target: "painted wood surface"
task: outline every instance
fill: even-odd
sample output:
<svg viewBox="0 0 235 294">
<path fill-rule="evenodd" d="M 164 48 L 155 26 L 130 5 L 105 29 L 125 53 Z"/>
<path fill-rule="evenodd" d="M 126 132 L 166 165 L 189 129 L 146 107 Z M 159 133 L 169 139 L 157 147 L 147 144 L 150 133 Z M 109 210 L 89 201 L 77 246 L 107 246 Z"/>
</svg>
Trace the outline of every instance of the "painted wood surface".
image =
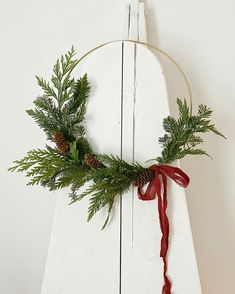
<svg viewBox="0 0 235 294">
<path fill-rule="evenodd" d="M 67 190 L 60 195 L 56 212 L 48 258 L 42 290 L 42 294 L 106 293 L 119 293 L 119 261 L 120 257 L 119 204 L 119 200 L 117 203 L 114 216 L 110 225 L 107 229 L 101 232 L 101 227 L 105 219 L 107 211 L 105 209 L 96 215 L 94 220 L 87 224 L 87 220 L 88 199 L 84 199 L 84 201 L 68 206 L 69 201 L 67 197 Z M 89 58 L 81 69 L 80 73 L 88 72 L 92 87 L 92 92 L 90 96 L 87 114 L 87 131 L 89 139 L 97 152 L 112 153 L 116 154 L 120 156 L 121 148 L 121 94 L 120 89 L 121 81 L 122 51 L 121 44 L 116 44 L 105 48 L 100 52 L 95 53 Z"/>
<path fill-rule="evenodd" d="M 105 219 L 106 209 L 101 211 L 92 222 L 87 223 L 86 218 L 88 199 L 68 207 L 66 192 L 61 193 L 58 203 L 43 285 L 41 294 L 69 294 L 80 293 L 91 294 L 96 293 L 111 294 L 145 294 L 160 293 L 163 281 L 162 272 L 163 263 L 159 256 L 161 235 L 157 210 L 157 201 L 145 202 L 138 200 L 135 189 L 131 189 L 129 193 L 118 197 L 113 217 L 107 229 L 101 232 L 100 227 Z M 86 60 L 77 73 L 81 74 L 87 72 L 92 84 L 92 93 L 89 101 L 87 117 L 88 133 L 89 139 L 96 150 L 101 153 L 116 154 L 131 162 L 137 161 L 142 164 L 147 166 L 152 163 L 145 163 L 150 158 L 156 158 L 160 151 L 157 139 L 162 135 L 162 119 L 169 114 L 168 99 L 165 79 L 160 63 L 154 54 L 144 47 L 120 42 L 106 47 L 96 52 Z M 176 185 L 169 182 L 169 206 L 168 211 L 170 222 L 169 275 L 173 282 L 172 293 L 177 294 L 201 294 L 200 284 L 192 238 L 185 195 L 185 191 Z M 135 3 L 127 11 L 129 19 L 125 35 L 130 39 L 146 41 L 147 37 L 146 32 L 144 8 L 142 4 Z"/>
<path fill-rule="evenodd" d="M 125 126 L 123 130 L 123 158 L 129 161 L 138 162 L 149 167 L 151 162 L 146 163 L 147 159 L 154 158 L 160 153 L 160 147 L 157 141 L 158 137 L 163 134 L 162 121 L 169 113 L 165 80 L 160 64 L 156 60 L 154 54 L 144 48 L 130 44 L 125 44 L 124 49 L 124 97 L 123 120 Z M 132 189 L 127 195 L 123 195 L 122 204 L 122 257 L 121 261 L 122 275 L 122 293 L 131 293 L 142 294 L 161 293 L 163 282 L 162 272 L 163 264 L 159 255 L 161 235 L 157 207 L 157 201 L 143 202 L 138 199 L 136 189 Z M 184 189 L 169 181 L 169 204 L 168 213 L 170 221 L 170 243 L 168 256 L 169 266 L 169 275 L 172 281 L 172 293 L 180 293 L 200 294 L 201 290 L 193 244 Z M 130 63 L 131 56 L 136 58 L 132 59 L 134 64 Z M 133 66 L 132 75 L 128 74 Z M 179 165 L 176 161 L 173 165 Z M 130 93 L 131 84 L 133 89 Z"/>
</svg>

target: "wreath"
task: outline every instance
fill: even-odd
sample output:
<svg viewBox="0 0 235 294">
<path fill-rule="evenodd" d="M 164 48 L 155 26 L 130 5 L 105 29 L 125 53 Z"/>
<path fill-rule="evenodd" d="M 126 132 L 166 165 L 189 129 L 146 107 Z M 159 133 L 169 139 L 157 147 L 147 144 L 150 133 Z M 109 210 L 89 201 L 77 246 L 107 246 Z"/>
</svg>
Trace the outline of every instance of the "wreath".
<svg viewBox="0 0 235 294">
<path fill-rule="evenodd" d="M 87 74 L 77 79 L 71 77 L 72 71 L 79 62 L 75 57 L 75 51 L 73 46 L 70 51 L 60 57 L 53 68 L 53 72 L 50 82 L 36 76 L 37 81 L 43 93 L 34 100 L 35 108 L 27 110 L 27 114 L 34 119 L 37 124 L 45 133 L 49 142 L 44 149 L 34 149 L 29 151 L 26 156 L 19 160 L 14 161 L 14 165 L 8 171 L 26 172 L 26 177 L 30 178 L 28 185 L 42 185 L 52 191 L 71 186 L 71 191 L 69 195 L 72 204 L 89 196 L 88 221 L 104 206 L 108 206 L 108 215 L 102 228 L 106 226 L 109 220 L 116 198 L 129 190 L 132 185 L 138 188 L 138 197 L 143 200 L 152 200 L 158 196 L 158 205 L 161 229 L 163 235 L 162 239 L 161 254 L 165 264 L 164 272 L 165 284 L 163 288 L 164 293 L 170 293 L 171 284 L 166 275 L 166 256 L 168 245 L 169 225 L 166 213 L 167 203 L 167 178 L 169 177 L 185 188 L 189 182 L 188 176 L 180 169 L 169 164 L 188 155 L 210 155 L 199 147 L 203 140 L 200 134 L 211 132 L 225 138 L 223 134 L 216 129 L 215 125 L 211 123 L 210 118 L 212 114 L 212 109 L 205 105 L 199 105 L 197 114 L 192 115 L 190 107 L 185 99 L 177 99 L 178 111 L 178 119 L 168 116 L 163 119 L 163 127 L 165 134 L 158 139 L 162 149 L 150 167 L 143 166 L 138 163 L 129 163 L 116 155 L 97 154 L 87 139 L 85 119 L 87 103 L 91 87 Z M 91 184 L 82 194 L 79 189 L 87 182 Z M 143 187 L 148 184 L 147 189 L 143 192 Z"/>
</svg>

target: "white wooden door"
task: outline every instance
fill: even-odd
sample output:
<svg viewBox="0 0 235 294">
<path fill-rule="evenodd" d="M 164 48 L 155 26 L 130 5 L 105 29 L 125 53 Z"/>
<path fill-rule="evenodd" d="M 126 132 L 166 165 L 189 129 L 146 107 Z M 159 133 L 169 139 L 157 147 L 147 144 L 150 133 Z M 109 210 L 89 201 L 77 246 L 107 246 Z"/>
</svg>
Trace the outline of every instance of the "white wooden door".
<svg viewBox="0 0 235 294">
<path fill-rule="evenodd" d="M 113 217 L 110 224 L 104 231 L 99 231 L 107 213 L 104 208 L 90 223 L 86 222 L 88 199 L 69 207 L 65 190 L 60 194 L 52 234 L 44 280 L 41 294 L 73 294 L 78 293 L 91 294 L 95 293 L 100 294 L 160 294 L 163 283 L 162 269 L 163 265 L 159 255 L 161 235 L 157 211 L 157 201 L 143 202 L 138 200 L 135 188 L 128 193 L 118 197 Z M 156 158 L 160 151 L 157 138 L 162 135 L 162 119 L 169 114 L 167 91 L 163 71 L 159 62 L 155 55 L 145 47 L 124 42 L 119 42 L 107 46 L 93 53 L 83 64 L 77 73 L 82 74 L 87 72 L 91 82 L 92 88 L 87 115 L 88 133 L 89 139 L 97 152 L 118 155 L 131 162 L 137 161 L 142 164 L 147 166 L 151 164 L 145 162 L 150 158 Z M 168 254 L 169 270 L 169 276 L 172 281 L 172 293 L 179 294 L 201 294 L 200 284 L 193 244 L 184 190 L 175 184 L 169 183 L 169 205 L 168 212 L 170 223 L 170 245 Z M 128 12 L 128 38 L 146 40 L 143 4 L 135 3 Z"/>
</svg>

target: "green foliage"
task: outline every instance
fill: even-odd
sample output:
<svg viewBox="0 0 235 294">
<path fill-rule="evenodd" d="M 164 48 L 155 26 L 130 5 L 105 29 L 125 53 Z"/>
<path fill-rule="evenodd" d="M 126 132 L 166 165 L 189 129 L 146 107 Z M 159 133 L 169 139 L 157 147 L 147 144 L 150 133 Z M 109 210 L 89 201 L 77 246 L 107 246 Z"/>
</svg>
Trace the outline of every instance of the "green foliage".
<svg viewBox="0 0 235 294">
<path fill-rule="evenodd" d="M 90 90 L 90 86 L 86 73 L 84 76 L 77 80 L 74 86 L 74 90 L 71 99 L 69 99 L 67 103 L 64 104 L 62 111 L 63 125 L 61 129 L 64 135 L 73 140 L 74 138 L 78 137 L 83 137 L 85 134 L 85 129 L 83 123 L 85 119 L 87 100 Z"/>
<path fill-rule="evenodd" d="M 26 172 L 26 177 L 31 178 L 27 185 L 36 185 L 40 184 L 44 186 L 49 188 L 50 190 L 54 190 L 68 186 L 73 183 L 75 177 L 83 178 L 87 175 L 88 168 L 81 165 L 72 157 L 67 158 L 59 154 L 57 150 L 48 146 L 47 145 L 46 149 L 34 149 L 28 152 L 26 156 L 23 159 L 14 161 L 14 166 L 8 169 L 10 170 L 8 171 Z"/>
<path fill-rule="evenodd" d="M 27 172 L 26 176 L 31 178 L 27 185 L 45 184 L 44 183 L 59 175 L 64 169 L 68 168 L 69 165 L 66 159 L 59 155 L 57 151 L 51 147 L 47 147 L 45 150 L 39 149 L 34 149 L 28 152 L 26 156 L 23 159 L 14 161 L 14 166 L 9 169 L 9 171 Z"/>
<path fill-rule="evenodd" d="M 177 159 L 181 159 L 187 155 L 208 155 L 205 150 L 195 147 L 200 144 L 203 143 L 203 139 L 197 134 L 201 133 L 205 133 L 212 132 L 220 136 L 224 137 L 215 127 L 215 125 L 210 123 L 210 117 L 212 113 L 211 109 L 205 105 L 199 105 L 197 115 L 190 115 L 189 108 L 187 104 L 186 100 L 177 99 L 177 101 L 179 112 L 179 116 L 178 120 L 170 116 L 166 117 L 163 121 L 163 127 L 166 134 L 158 139 L 163 148 L 161 156 L 156 159 L 160 164 L 169 163 Z"/>
<path fill-rule="evenodd" d="M 13 167 L 8 170 L 12 171 L 26 172 L 26 177 L 32 178 L 28 184 L 33 185 L 40 184 L 47 187 L 51 190 L 58 189 L 76 183 L 76 187 L 83 183 L 83 179 L 86 176 L 88 168 L 82 164 L 84 154 L 91 151 L 89 143 L 85 137 L 85 129 L 84 124 L 87 100 L 90 90 L 88 79 L 86 74 L 76 81 L 70 77 L 71 70 L 74 66 L 76 62 L 74 48 L 72 47 L 70 51 L 59 58 L 54 66 L 52 76 L 49 82 L 42 78 L 36 76 L 38 84 L 43 91 L 43 94 L 34 100 L 35 109 L 29 109 L 27 112 L 45 132 L 48 139 L 54 142 L 54 133 L 61 132 L 69 143 L 70 149 L 68 153 L 63 157 L 58 151 L 48 146 L 45 150 L 38 149 L 30 150 L 23 159 L 15 161 Z M 79 177 L 79 181 L 74 179 Z"/>
<path fill-rule="evenodd" d="M 34 100 L 35 109 L 29 109 L 27 112 L 45 132 L 49 140 L 53 141 L 53 137 L 56 132 L 60 132 L 71 142 L 72 142 L 79 137 L 84 137 L 85 133 L 84 122 L 86 110 L 87 99 L 90 91 L 90 85 L 86 74 L 76 81 L 70 77 L 70 72 L 76 63 L 76 59 L 74 59 L 75 51 L 73 47 L 67 54 L 61 56 L 54 65 L 53 72 L 50 82 L 48 82 L 44 79 L 36 76 L 39 85 L 43 91 L 43 94 Z"/>
<path fill-rule="evenodd" d="M 44 149 L 32 149 L 23 159 L 14 161 L 13 167 L 9 168 L 9 171 L 25 172 L 30 179 L 27 185 L 35 185 L 39 184 L 52 190 L 56 190 L 67 186 L 71 186 L 71 203 L 81 200 L 85 197 L 89 196 L 88 222 L 104 206 L 108 206 L 108 215 L 103 227 L 107 225 L 117 196 L 128 191 L 134 180 L 147 170 L 137 163 L 129 164 L 120 158 L 106 155 L 97 155 L 98 160 L 102 162 L 104 167 L 96 169 L 88 167 L 84 161 L 84 155 L 93 153 L 86 136 L 85 127 L 85 118 L 87 101 L 90 91 L 90 85 L 86 74 L 77 80 L 70 76 L 73 69 L 77 63 L 73 46 L 68 53 L 60 57 L 54 66 L 52 76 L 49 82 L 42 78 L 36 77 L 43 94 L 34 100 L 35 109 L 30 109 L 26 111 L 46 134 L 48 139 L 54 142 L 54 135 L 59 132 L 65 140 L 65 144 L 69 143 L 69 151 L 62 156 L 57 149 L 48 146 Z M 179 114 L 178 120 L 168 115 L 163 121 L 163 126 L 165 133 L 159 140 L 162 147 L 161 155 L 156 159 L 159 164 L 168 163 L 188 155 L 209 155 L 197 146 L 203 142 L 201 133 L 213 132 L 217 135 L 224 137 L 210 121 L 212 110 L 204 105 L 199 105 L 197 115 L 191 115 L 186 100 L 177 99 Z M 78 190 L 87 182 L 91 183 L 89 188 L 82 193 Z"/>
<path fill-rule="evenodd" d="M 106 226 L 110 217 L 115 201 L 115 197 L 128 191 L 133 181 L 146 169 L 141 166 L 137 164 L 129 164 L 123 160 L 118 157 L 103 155 L 98 155 L 98 159 L 104 163 L 106 167 L 98 169 L 91 169 L 87 175 L 87 181 L 92 181 L 90 187 L 83 193 L 79 195 L 73 193 L 70 195 L 72 199 L 72 203 L 82 200 L 85 196 L 91 195 L 90 200 L 90 204 L 88 210 L 88 221 L 103 207 L 107 205 L 108 207 L 108 215 L 104 224 L 102 228 Z"/>
<path fill-rule="evenodd" d="M 77 149 L 77 145 L 75 140 L 73 143 L 70 143 L 70 153 L 71 159 L 75 161 L 78 160 L 79 156 L 79 150 Z"/>
</svg>

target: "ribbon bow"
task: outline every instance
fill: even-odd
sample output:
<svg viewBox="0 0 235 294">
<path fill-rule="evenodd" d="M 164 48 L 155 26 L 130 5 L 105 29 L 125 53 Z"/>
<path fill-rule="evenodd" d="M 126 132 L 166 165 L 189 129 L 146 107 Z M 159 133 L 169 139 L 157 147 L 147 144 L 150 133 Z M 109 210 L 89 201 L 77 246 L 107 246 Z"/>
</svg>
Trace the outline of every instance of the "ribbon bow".
<svg viewBox="0 0 235 294">
<path fill-rule="evenodd" d="M 162 289 L 162 294 L 171 294 L 171 283 L 167 276 L 167 262 L 166 258 L 168 249 L 169 225 L 169 223 L 166 211 L 167 207 L 167 177 L 168 177 L 175 181 L 179 185 L 184 188 L 188 186 L 190 180 L 188 176 L 179 168 L 166 165 L 153 165 L 149 168 L 154 174 L 153 180 L 149 183 L 147 188 L 144 193 L 141 188 L 138 188 L 138 198 L 144 201 L 153 200 L 158 196 L 158 208 L 160 224 L 162 234 L 161 245 L 160 257 L 162 257 L 164 265 L 164 270 L 163 274 L 164 278 L 164 285 Z"/>
</svg>

